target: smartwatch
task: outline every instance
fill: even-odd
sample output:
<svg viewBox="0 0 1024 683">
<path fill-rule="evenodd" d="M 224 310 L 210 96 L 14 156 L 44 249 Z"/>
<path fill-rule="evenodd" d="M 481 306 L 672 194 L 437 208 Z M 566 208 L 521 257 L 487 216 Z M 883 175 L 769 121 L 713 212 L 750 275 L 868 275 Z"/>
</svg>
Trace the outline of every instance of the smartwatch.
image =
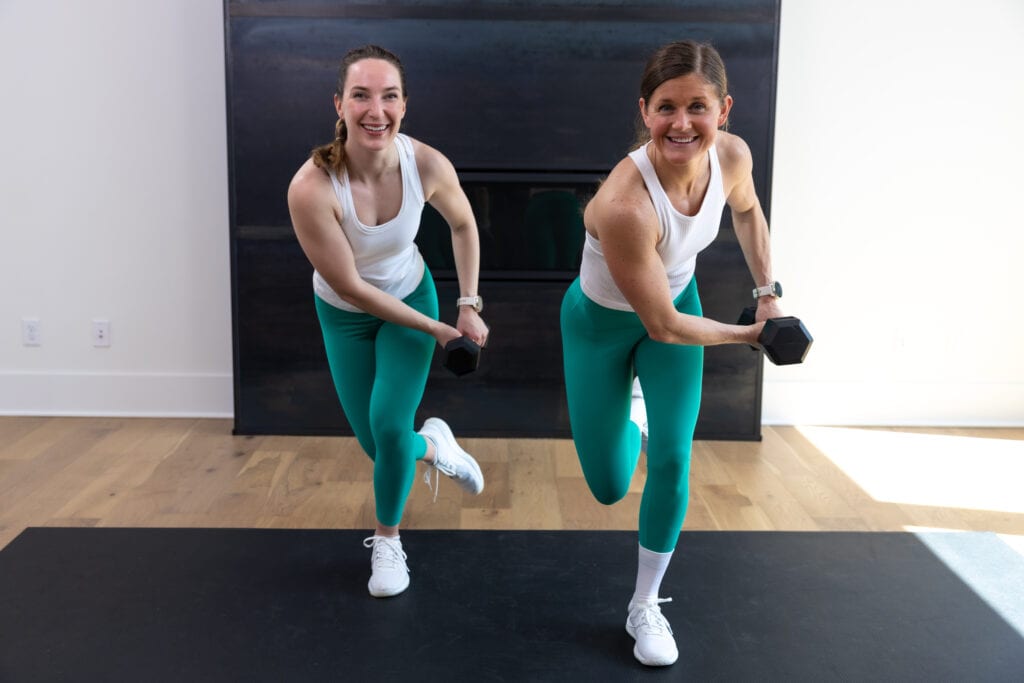
<svg viewBox="0 0 1024 683">
<path fill-rule="evenodd" d="M 477 295 L 478 296 L 462 297 L 457 298 L 457 307 L 466 306 L 470 306 L 478 313 L 482 311 L 483 307 L 483 300 L 481 296 Z"/>
<path fill-rule="evenodd" d="M 753 299 L 757 299 L 764 296 L 772 296 L 779 299 L 782 295 L 782 286 L 777 280 L 770 283 L 756 288 L 752 290 Z"/>
</svg>

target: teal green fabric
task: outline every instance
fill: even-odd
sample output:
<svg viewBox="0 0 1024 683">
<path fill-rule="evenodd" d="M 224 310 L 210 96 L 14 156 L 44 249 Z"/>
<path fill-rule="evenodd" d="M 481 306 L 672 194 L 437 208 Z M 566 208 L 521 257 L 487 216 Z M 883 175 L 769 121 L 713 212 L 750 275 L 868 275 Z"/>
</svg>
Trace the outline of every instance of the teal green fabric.
<svg viewBox="0 0 1024 683">
<path fill-rule="evenodd" d="M 640 430 L 629 418 L 633 378 L 638 375 L 643 390 L 648 418 L 647 478 L 642 495 L 639 522 L 639 545 L 655 552 L 673 551 L 685 517 L 689 492 L 688 482 L 693 434 L 700 406 L 703 369 L 703 347 L 660 343 L 651 339 L 636 313 L 606 308 L 585 297 L 577 277 L 564 296 L 561 311 L 564 370 L 571 428 L 580 463 L 590 490 L 598 501 L 609 506 L 626 494 L 640 455 Z M 698 316 L 703 315 L 696 283 L 693 279 L 675 301 L 677 311 Z"/>
<path fill-rule="evenodd" d="M 372 315 L 341 310 L 314 296 L 331 374 L 343 410 L 362 448 L 374 462 L 373 478 L 377 520 L 386 527 L 399 524 L 415 475 L 416 462 L 426 454 L 426 440 L 414 431 L 415 413 L 422 399 L 436 341 L 429 334 L 382 320 Z M 438 305 L 435 287 L 429 271 L 425 271 L 423 279 L 415 291 L 403 300 L 406 304 L 433 319 L 438 319 Z"/>
</svg>

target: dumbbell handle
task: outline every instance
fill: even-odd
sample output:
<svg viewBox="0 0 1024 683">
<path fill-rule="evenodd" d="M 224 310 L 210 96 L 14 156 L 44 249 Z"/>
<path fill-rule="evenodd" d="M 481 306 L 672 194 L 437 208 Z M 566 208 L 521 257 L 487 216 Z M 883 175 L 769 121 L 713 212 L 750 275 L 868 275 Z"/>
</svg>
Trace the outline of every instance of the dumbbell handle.
<svg viewBox="0 0 1024 683">
<path fill-rule="evenodd" d="M 744 308 L 737 323 L 740 325 L 752 325 L 756 323 L 756 306 L 752 307 L 748 307 Z M 773 320 L 780 320 L 792 318 L 792 316 L 785 316 L 780 318 L 776 318 Z"/>
<path fill-rule="evenodd" d="M 744 308 L 740 316 L 737 324 L 744 325 L 753 325 L 756 321 L 756 306 L 752 306 Z"/>
<path fill-rule="evenodd" d="M 748 326 L 756 323 L 756 306 L 752 306 L 750 307 L 745 307 L 742 312 L 736 324 Z M 759 347 L 753 345 L 749 345 L 750 348 L 756 350 L 760 350 Z"/>
</svg>

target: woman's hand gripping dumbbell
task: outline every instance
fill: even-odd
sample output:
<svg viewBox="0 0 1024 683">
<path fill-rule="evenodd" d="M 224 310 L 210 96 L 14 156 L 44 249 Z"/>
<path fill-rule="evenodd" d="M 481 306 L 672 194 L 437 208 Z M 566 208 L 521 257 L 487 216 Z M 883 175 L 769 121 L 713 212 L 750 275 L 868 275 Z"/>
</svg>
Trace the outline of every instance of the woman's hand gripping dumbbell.
<svg viewBox="0 0 1024 683">
<path fill-rule="evenodd" d="M 460 318 L 458 328 L 447 327 L 447 334 L 437 337 L 445 352 L 444 367 L 457 376 L 463 376 L 476 370 L 479 365 L 481 349 L 486 344 L 489 330 L 476 313 L 462 312 L 460 308 Z"/>
<path fill-rule="evenodd" d="M 789 316 L 767 319 L 758 339 L 758 343 L 770 360 L 777 365 L 797 364 L 803 362 L 814 339 L 799 318 Z M 739 325 L 750 325 L 756 323 L 756 306 L 744 308 L 738 321 Z"/>
</svg>

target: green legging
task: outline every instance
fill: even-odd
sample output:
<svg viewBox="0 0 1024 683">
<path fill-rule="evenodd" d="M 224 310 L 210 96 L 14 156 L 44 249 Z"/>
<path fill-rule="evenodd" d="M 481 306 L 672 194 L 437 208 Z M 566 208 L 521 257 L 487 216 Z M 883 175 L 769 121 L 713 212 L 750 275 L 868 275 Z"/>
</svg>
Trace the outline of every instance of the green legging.
<svg viewBox="0 0 1024 683">
<path fill-rule="evenodd" d="M 414 431 L 415 413 L 422 399 L 436 341 L 426 333 L 384 321 L 372 315 L 341 310 L 314 296 L 331 374 L 343 410 L 361 446 L 374 463 L 373 478 L 377 521 L 386 526 L 398 526 L 415 476 L 416 461 L 422 459 L 426 452 L 426 440 Z M 425 271 L 423 279 L 415 291 L 402 301 L 432 319 L 438 319 L 438 305 L 435 287 L 429 271 Z"/>
<path fill-rule="evenodd" d="M 675 548 L 688 504 L 688 478 L 693 434 L 700 406 L 704 347 L 661 343 L 651 340 L 636 313 L 606 308 L 585 297 L 578 278 L 565 293 L 561 309 L 561 320 L 565 381 L 573 439 L 588 486 L 598 501 L 609 506 L 626 495 L 640 452 L 640 430 L 629 418 L 633 378 L 639 376 L 645 399 L 649 428 L 647 455 L 647 478 L 643 491 L 639 519 L 639 545 L 655 552 L 669 552 Z M 693 279 L 675 301 L 676 309 L 689 315 L 703 315 L 696 284 Z"/>
</svg>

